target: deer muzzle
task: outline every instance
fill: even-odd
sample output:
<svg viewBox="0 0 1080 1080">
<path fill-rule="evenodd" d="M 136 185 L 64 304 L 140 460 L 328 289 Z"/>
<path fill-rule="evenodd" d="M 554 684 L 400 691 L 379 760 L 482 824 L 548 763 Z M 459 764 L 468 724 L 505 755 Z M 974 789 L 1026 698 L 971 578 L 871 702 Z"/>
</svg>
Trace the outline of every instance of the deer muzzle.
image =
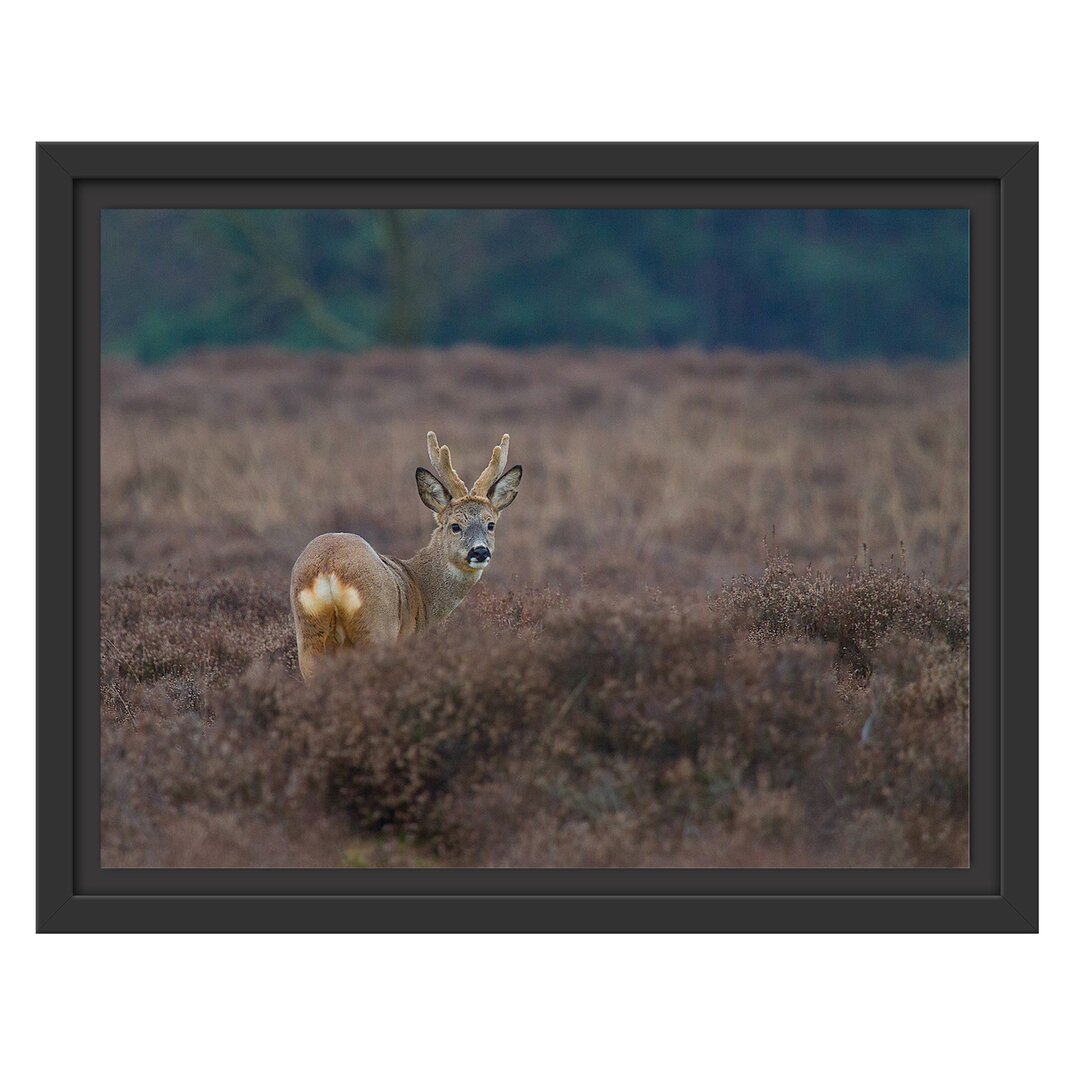
<svg viewBox="0 0 1080 1080">
<path fill-rule="evenodd" d="M 491 558 L 491 552 L 486 546 L 480 545 L 470 549 L 466 557 L 466 561 L 470 567 L 479 568 L 487 565 Z"/>
</svg>

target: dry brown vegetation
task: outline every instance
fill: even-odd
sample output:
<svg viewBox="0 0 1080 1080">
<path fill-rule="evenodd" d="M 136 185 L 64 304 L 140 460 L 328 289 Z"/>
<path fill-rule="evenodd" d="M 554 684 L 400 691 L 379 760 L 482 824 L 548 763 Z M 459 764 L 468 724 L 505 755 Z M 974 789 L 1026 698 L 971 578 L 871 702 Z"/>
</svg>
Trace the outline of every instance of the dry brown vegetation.
<svg viewBox="0 0 1080 1080">
<path fill-rule="evenodd" d="M 624 866 L 961 865 L 967 862 L 967 369 L 926 365 L 825 367 L 797 357 L 692 353 L 510 354 L 464 348 L 447 352 L 376 352 L 357 357 L 249 351 L 200 355 L 159 370 L 107 362 L 102 377 L 102 853 L 104 865 L 563 865 Z M 495 563 L 459 611 L 434 633 L 342 661 L 312 689 L 298 681 L 286 589 L 291 562 L 311 535 L 336 528 L 359 532 L 385 552 L 406 556 L 425 542 L 430 522 L 411 481 L 430 426 L 452 447 L 460 467 L 477 469 L 502 430 L 512 432 L 512 458 L 526 467 L 521 497 L 503 519 Z"/>
</svg>

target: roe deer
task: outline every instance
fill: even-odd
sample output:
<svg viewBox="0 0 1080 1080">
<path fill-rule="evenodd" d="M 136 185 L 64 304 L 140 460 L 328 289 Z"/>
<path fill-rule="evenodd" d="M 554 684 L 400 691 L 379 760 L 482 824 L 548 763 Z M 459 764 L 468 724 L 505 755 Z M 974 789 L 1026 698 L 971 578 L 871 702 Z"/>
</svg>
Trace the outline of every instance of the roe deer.
<svg viewBox="0 0 1080 1080">
<path fill-rule="evenodd" d="M 435 528 L 428 545 L 410 559 L 398 560 L 379 554 L 359 535 L 343 533 L 322 534 L 309 543 L 293 566 L 290 592 L 301 674 L 306 682 L 313 676 L 319 656 L 328 650 L 365 646 L 410 635 L 451 614 L 481 577 L 493 554 L 495 526 L 501 512 L 515 500 L 522 474 L 522 466 L 506 469 L 510 437 L 504 433 L 488 464 L 470 491 L 455 471 L 447 445 L 440 446 L 434 431 L 427 434 L 429 458 L 435 474 L 422 467 L 415 471 L 420 500 L 435 514 Z"/>
</svg>

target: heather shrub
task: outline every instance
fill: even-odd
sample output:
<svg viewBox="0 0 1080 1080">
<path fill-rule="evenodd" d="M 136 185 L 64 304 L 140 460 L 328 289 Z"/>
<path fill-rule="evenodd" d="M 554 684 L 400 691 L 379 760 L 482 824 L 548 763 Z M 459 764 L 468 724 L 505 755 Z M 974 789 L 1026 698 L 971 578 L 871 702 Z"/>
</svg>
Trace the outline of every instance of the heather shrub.
<svg viewBox="0 0 1080 1080">
<path fill-rule="evenodd" d="M 218 675 L 237 674 L 256 656 L 270 656 L 288 663 L 291 633 L 285 589 L 275 591 L 240 581 L 177 581 L 155 576 L 137 575 L 104 586 L 101 598 L 102 653 L 101 666 L 103 678 L 114 673 L 122 680 L 144 681 L 166 675 L 184 675 L 198 669 Z"/>
<path fill-rule="evenodd" d="M 565 604 L 567 598 L 558 590 L 550 587 L 538 588 L 514 588 L 507 592 L 496 592 L 481 585 L 475 588 L 468 598 L 468 604 L 455 613 L 456 634 L 464 635 L 474 628 L 498 629 L 534 632 L 542 630 L 548 612 Z"/>
<path fill-rule="evenodd" d="M 472 775 L 488 768 L 522 732 L 531 690 L 528 653 L 511 640 L 490 634 L 469 640 L 469 649 L 445 649 L 437 633 L 341 659 L 314 685 L 306 688 L 278 671 L 263 669 L 249 673 L 233 688 L 214 697 L 219 726 L 260 731 L 276 771 L 277 795 L 287 808 L 315 797 L 331 809 L 346 811 L 362 829 L 375 830 L 392 825 L 436 839 L 440 833 L 440 800 L 450 785 L 467 783 Z"/>
<path fill-rule="evenodd" d="M 100 611 L 101 640 L 100 671 L 103 710 L 135 725 L 130 698 L 134 688 L 152 682 L 167 692 L 182 710 L 202 711 L 205 688 L 243 671 L 254 657 L 269 657 L 289 667 L 296 664 L 285 595 L 244 581 L 180 582 L 155 576 L 137 575 L 103 586 Z"/>
<path fill-rule="evenodd" d="M 128 864 L 139 850 L 155 865 L 182 864 L 183 856 L 237 866 L 267 845 L 266 865 L 487 865 L 643 866 L 744 865 L 963 865 L 967 848 L 967 656 L 951 596 L 892 577 L 877 608 L 870 604 L 872 574 L 844 584 L 792 573 L 755 587 L 744 578 L 711 600 L 655 591 L 629 596 L 589 590 L 572 599 L 550 589 L 477 594 L 478 603 L 429 633 L 362 653 L 343 653 L 311 687 L 298 681 L 280 612 L 261 591 L 233 592 L 205 583 L 196 595 L 182 587 L 129 582 L 109 595 L 102 614 L 118 652 L 103 681 L 102 832 L 112 864 Z M 836 667 L 836 627 L 843 624 L 873 659 L 872 671 L 858 677 Z M 229 606 L 251 604 L 248 620 Z M 160 648 L 160 661 L 152 664 L 145 648 Z M 158 629 L 174 622 L 183 634 Z"/>
<path fill-rule="evenodd" d="M 864 680 L 872 669 L 871 655 L 885 636 L 898 631 L 927 640 L 941 640 L 954 649 L 968 643 L 968 599 L 966 589 L 941 587 L 908 575 L 902 558 L 882 567 L 869 561 L 863 565 L 851 564 L 841 578 L 808 568 L 799 573 L 788 557 L 770 548 L 763 574 L 757 577 L 741 576 L 726 599 L 738 610 L 747 614 L 759 636 L 776 639 L 786 637 L 835 642 L 837 664 Z"/>
<path fill-rule="evenodd" d="M 863 803 L 882 808 L 903 825 L 906 841 L 921 861 L 931 863 L 965 861 L 968 836 L 969 782 L 969 674 L 967 650 L 950 648 L 942 643 L 901 638 L 889 641 L 882 649 L 882 676 L 876 680 L 862 736 L 863 752 L 857 756 L 851 777 L 851 786 Z"/>
</svg>

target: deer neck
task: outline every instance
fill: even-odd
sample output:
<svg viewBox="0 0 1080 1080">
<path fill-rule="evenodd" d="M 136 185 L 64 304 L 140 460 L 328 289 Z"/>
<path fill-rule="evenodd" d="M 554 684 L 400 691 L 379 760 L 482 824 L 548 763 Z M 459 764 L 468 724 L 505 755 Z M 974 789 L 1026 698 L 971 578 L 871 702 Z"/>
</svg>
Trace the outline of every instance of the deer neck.
<svg viewBox="0 0 1080 1080">
<path fill-rule="evenodd" d="M 471 589 L 480 580 L 483 570 L 464 571 L 447 564 L 445 556 L 430 542 L 426 547 L 409 559 L 403 560 L 401 564 L 408 574 L 416 588 L 422 611 L 417 620 L 418 628 L 446 617 L 459 605 Z"/>
</svg>

